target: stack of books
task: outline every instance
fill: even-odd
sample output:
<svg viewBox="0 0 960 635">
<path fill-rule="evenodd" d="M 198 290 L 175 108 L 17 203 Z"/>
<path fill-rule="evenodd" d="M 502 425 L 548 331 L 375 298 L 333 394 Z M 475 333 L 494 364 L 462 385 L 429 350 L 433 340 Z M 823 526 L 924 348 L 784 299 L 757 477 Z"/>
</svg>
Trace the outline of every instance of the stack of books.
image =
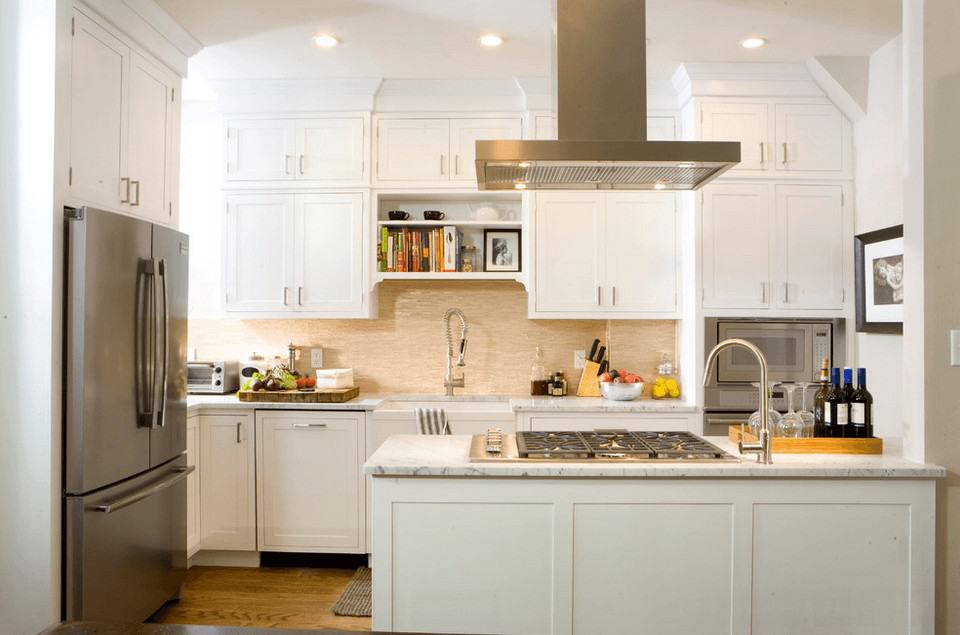
<svg viewBox="0 0 960 635">
<path fill-rule="evenodd" d="M 464 235 L 454 226 L 437 227 L 432 229 L 402 228 L 393 228 L 381 226 L 378 244 L 378 269 L 382 272 L 454 272 L 462 270 L 460 254 Z"/>
</svg>

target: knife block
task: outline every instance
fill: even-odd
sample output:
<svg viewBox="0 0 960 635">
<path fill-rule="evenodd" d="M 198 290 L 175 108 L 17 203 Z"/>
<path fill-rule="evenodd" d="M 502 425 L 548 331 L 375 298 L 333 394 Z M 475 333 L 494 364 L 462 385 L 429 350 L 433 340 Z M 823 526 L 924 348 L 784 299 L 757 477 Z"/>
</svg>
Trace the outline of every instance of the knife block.
<svg viewBox="0 0 960 635">
<path fill-rule="evenodd" d="M 586 361 L 577 388 L 576 395 L 582 397 L 600 397 L 599 381 L 598 372 L 600 367 L 598 363 L 591 361 Z"/>
</svg>

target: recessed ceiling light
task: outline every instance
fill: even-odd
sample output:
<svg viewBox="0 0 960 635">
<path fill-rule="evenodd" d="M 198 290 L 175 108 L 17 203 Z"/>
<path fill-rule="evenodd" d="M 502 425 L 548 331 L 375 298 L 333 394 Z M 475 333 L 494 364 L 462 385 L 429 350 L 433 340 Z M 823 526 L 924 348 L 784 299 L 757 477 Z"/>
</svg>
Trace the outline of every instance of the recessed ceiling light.
<svg viewBox="0 0 960 635">
<path fill-rule="evenodd" d="M 762 37 L 748 37 L 740 42 L 741 46 L 746 49 L 755 49 L 763 47 L 767 44 L 767 39 Z"/>
<path fill-rule="evenodd" d="M 487 47 L 495 47 L 499 46 L 503 43 L 503 39 L 501 36 L 494 34 L 486 34 L 480 37 L 480 43 Z"/>
<path fill-rule="evenodd" d="M 339 44 L 339 40 L 335 37 L 331 35 L 322 34 L 324 35 L 319 35 L 314 38 L 314 42 L 317 46 L 325 48 L 329 48 L 334 47 Z"/>
</svg>

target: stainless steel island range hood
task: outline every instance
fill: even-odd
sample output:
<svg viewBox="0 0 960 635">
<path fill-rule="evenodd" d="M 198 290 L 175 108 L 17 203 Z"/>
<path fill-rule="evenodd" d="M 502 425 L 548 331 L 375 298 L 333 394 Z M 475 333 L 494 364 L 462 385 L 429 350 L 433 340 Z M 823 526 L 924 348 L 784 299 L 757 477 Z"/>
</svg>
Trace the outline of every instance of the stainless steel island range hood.
<svg viewBox="0 0 960 635">
<path fill-rule="evenodd" d="M 557 15 L 556 53 L 558 140 L 501 140 L 476 142 L 476 168 L 479 190 L 549 189 L 554 190 L 695 190 L 740 162 L 739 142 L 647 141 L 645 0 L 556 0 Z"/>
</svg>

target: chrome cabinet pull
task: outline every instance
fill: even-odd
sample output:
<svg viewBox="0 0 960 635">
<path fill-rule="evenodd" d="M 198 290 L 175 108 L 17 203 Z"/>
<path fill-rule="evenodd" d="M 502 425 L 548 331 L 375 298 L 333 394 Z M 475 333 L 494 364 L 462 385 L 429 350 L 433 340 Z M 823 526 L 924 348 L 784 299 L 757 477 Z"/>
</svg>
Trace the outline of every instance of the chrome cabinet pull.
<svg viewBox="0 0 960 635">
<path fill-rule="evenodd" d="M 456 155 L 455 156 L 455 175 L 459 175 L 460 173 L 460 155 L 458 154 Z"/>
<path fill-rule="evenodd" d="M 783 142 L 782 145 L 783 154 L 783 158 L 782 163 L 785 165 L 788 161 L 788 146 L 787 142 Z"/>
<path fill-rule="evenodd" d="M 299 285 L 298 290 L 298 305 L 302 306 L 303 304 L 303 287 Z"/>
<path fill-rule="evenodd" d="M 284 174 L 289 175 L 290 175 L 290 161 L 293 157 L 290 155 L 285 155 L 284 158 L 284 167 L 283 165 Z"/>
<path fill-rule="evenodd" d="M 785 282 L 783 284 L 783 299 L 784 303 L 789 303 L 789 283 Z"/>
<path fill-rule="evenodd" d="M 444 165 L 445 161 L 445 157 L 442 153 L 440 156 L 440 174 L 442 177 L 445 173 L 445 167 Z"/>
<path fill-rule="evenodd" d="M 765 145 L 763 141 L 762 140 L 759 144 L 760 148 L 760 163 L 763 164 L 765 163 Z"/>
<path fill-rule="evenodd" d="M 237 422 L 236 425 L 236 443 L 239 444 L 241 443 L 241 432 L 242 422 Z"/>
<path fill-rule="evenodd" d="M 598 306 L 603 304 L 602 303 L 602 287 L 598 285 L 597 290 L 597 302 Z"/>
<path fill-rule="evenodd" d="M 121 182 L 125 187 L 125 194 L 121 201 L 119 202 L 123 203 L 130 203 L 130 177 L 122 177 Z"/>
<path fill-rule="evenodd" d="M 295 428 L 327 428 L 327 423 L 294 423 L 293 426 Z"/>
<path fill-rule="evenodd" d="M 289 288 L 285 286 L 283 288 L 283 305 L 286 306 L 289 304 L 288 299 L 288 294 Z"/>
<path fill-rule="evenodd" d="M 760 283 L 761 289 L 761 299 L 762 303 L 766 303 L 767 301 L 767 283 L 763 282 Z"/>
<path fill-rule="evenodd" d="M 304 155 L 300 153 L 298 164 L 299 174 L 302 175 L 304 174 Z"/>
<path fill-rule="evenodd" d="M 617 301 L 617 293 L 616 286 L 612 286 L 612 305 L 616 307 Z"/>
<path fill-rule="evenodd" d="M 132 206 L 140 206 L 140 185 L 141 185 L 139 180 L 133 180 L 129 182 L 136 187 L 135 193 L 135 201 L 129 204 Z"/>
</svg>

